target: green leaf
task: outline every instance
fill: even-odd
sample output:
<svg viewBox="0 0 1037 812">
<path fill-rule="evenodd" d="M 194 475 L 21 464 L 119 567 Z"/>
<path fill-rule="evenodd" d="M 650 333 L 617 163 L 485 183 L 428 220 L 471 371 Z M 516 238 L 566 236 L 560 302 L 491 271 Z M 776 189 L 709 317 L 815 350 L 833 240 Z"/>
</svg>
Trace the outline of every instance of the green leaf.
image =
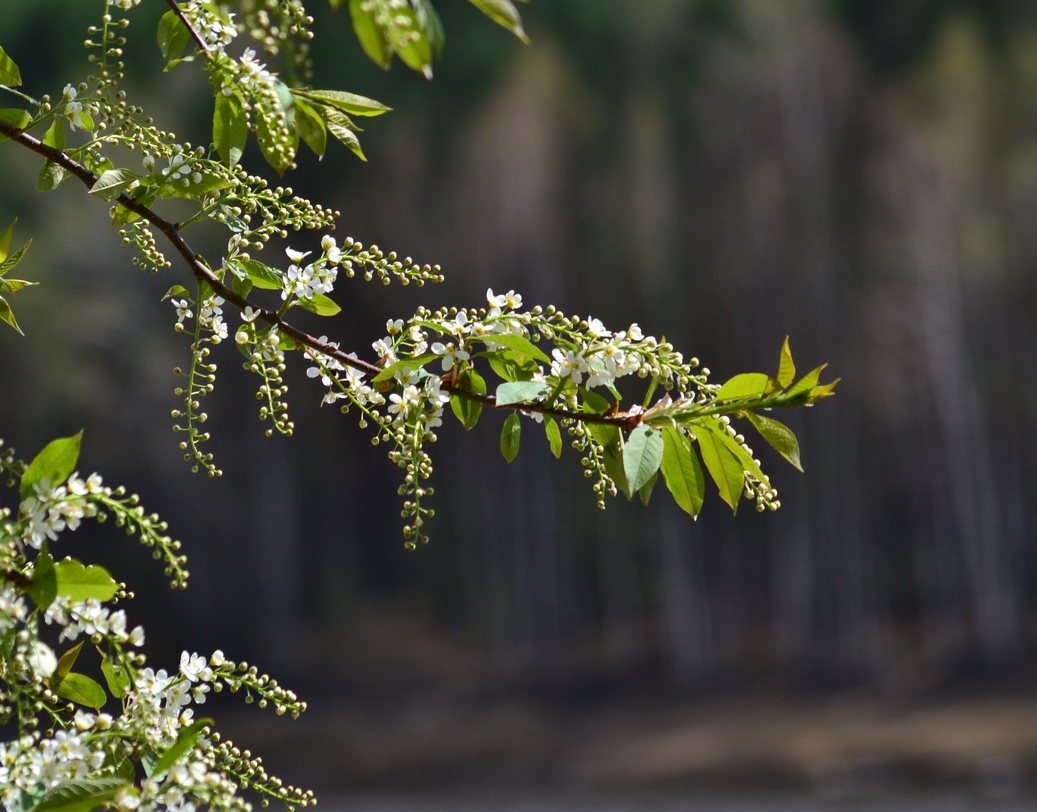
<svg viewBox="0 0 1037 812">
<path fill-rule="evenodd" d="M 548 356 L 525 337 L 512 334 L 500 334 L 494 333 L 481 336 L 476 339 L 488 344 L 500 345 L 546 363 L 550 363 Z"/>
<path fill-rule="evenodd" d="M 798 470 L 803 471 L 801 463 L 799 444 L 793 432 L 786 426 L 780 422 L 771 418 L 751 412 L 747 412 L 746 416 L 763 438 L 789 462 Z"/>
<path fill-rule="evenodd" d="M 284 286 L 283 277 L 280 272 L 256 260 L 235 260 L 228 262 L 228 266 L 239 278 L 243 275 L 250 279 L 256 288 L 270 290 L 281 290 Z"/>
<path fill-rule="evenodd" d="M 101 663 L 101 669 L 107 683 L 110 692 L 116 699 L 120 699 L 127 695 L 131 687 L 131 679 L 123 666 L 112 663 L 108 657 L 103 657 Z"/>
<path fill-rule="evenodd" d="M 741 464 L 744 472 L 747 472 L 760 481 L 766 482 L 767 478 L 758 464 L 752 456 L 731 434 L 721 422 L 711 423 L 715 435 L 735 457 Z"/>
<path fill-rule="evenodd" d="M 72 672 L 67 674 L 55 690 L 57 694 L 68 700 L 99 710 L 103 707 L 107 700 L 107 696 L 102 686 L 91 678 L 79 673 Z"/>
<path fill-rule="evenodd" d="M 396 373 L 408 368 L 413 372 L 417 371 L 433 360 L 442 357 L 434 353 L 429 353 L 412 358 L 407 358 L 401 359 L 385 368 L 371 380 L 375 383 L 393 379 Z M 485 385 L 479 394 L 485 394 Z"/>
<path fill-rule="evenodd" d="M 36 286 L 40 283 L 30 282 L 26 280 L 10 279 L 5 279 L 0 276 L 0 290 L 13 293 L 17 292 L 28 287 Z"/>
<path fill-rule="evenodd" d="M 326 295 L 318 293 L 314 293 L 311 298 L 301 298 L 295 301 L 301 307 L 320 316 L 326 317 L 333 316 L 341 312 L 341 307 Z"/>
<path fill-rule="evenodd" d="M 413 8 L 405 6 L 393 9 L 394 19 L 386 34 L 393 49 L 403 63 L 412 69 L 423 74 L 428 79 L 432 78 L 433 43 L 430 39 L 428 30 L 423 29 Z"/>
<path fill-rule="evenodd" d="M 503 383 L 496 388 L 495 398 L 496 406 L 500 407 L 515 404 L 530 403 L 547 394 L 551 391 L 550 385 L 542 382 L 526 381 Z"/>
<path fill-rule="evenodd" d="M 451 395 L 451 409 L 457 418 L 468 431 L 474 428 L 477 423 L 484 405 L 478 401 L 456 395 Z M 459 386 L 477 395 L 485 395 L 487 391 L 486 381 L 474 370 L 470 369 L 463 374 L 458 382 Z"/>
<path fill-rule="evenodd" d="M 123 777 L 106 777 L 68 780 L 46 792 L 30 812 L 91 812 L 115 796 L 119 790 L 131 785 Z"/>
<path fill-rule="evenodd" d="M 108 170 L 102 174 L 90 189 L 89 194 L 97 194 L 107 200 L 112 199 L 127 186 L 135 180 L 141 179 L 140 175 L 128 169 L 123 168 Z"/>
<path fill-rule="evenodd" d="M 300 136 L 303 140 L 318 157 L 322 158 L 326 150 L 327 142 L 327 129 L 323 119 L 317 110 L 297 95 L 294 100 L 296 112 L 296 125 Z"/>
<path fill-rule="evenodd" d="M 234 94 L 227 96 L 221 91 L 216 94 L 213 122 L 213 141 L 224 164 L 232 169 L 239 162 L 247 142 L 248 130 L 247 119 L 238 97 Z"/>
<path fill-rule="evenodd" d="M 744 472 L 741 464 L 726 446 L 721 438 L 717 437 L 707 424 L 695 424 L 691 429 L 698 441 L 701 455 L 706 467 L 717 486 L 721 498 L 736 512 L 744 483 Z"/>
<path fill-rule="evenodd" d="M 633 429 L 623 446 L 623 465 L 629 492 L 639 491 L 658 470 L 662 461 L 664 446 L 660 432 L 643 424 Z"/>
<path fill-rule="evenodd" d="M 31 120 L 29 113 L 23 110 L 15 108 L 8 108 L 6 109 L 0 109 L 0 121 L 16 129 L 22 130 Z M 0 141 L 8 140 L 6 136 L 0 134 Z"/>
<path fill-rule="evenodd" d="M 364 51 L 372 61 L 384 69 L 389 69 L 394 54 L 384 30 L 377 24 L 374 13 L 376 6 L 366 0 L 350 0 L 350 11 L 353 27 L 359 41 Z"/>
<path fill-rule="evenodd" d="M 581 389 L 581 393 L 583 397 L 583 402 L 586 410 L 600 415 L 605 413 L 612 407 L 607 399 L 591 390 Z"/>
<path fill-rule="evenodd" d="M 32 579 L 27 591 L 29 596 L 41 611 L 46 611 L 57 595 L 57 579 L 55 571 L 53 558 L 49 551 L 47 542 L 45 540 L 35 562 Z"/>
<path fill-rule="evenodd" d="M 501 452 L 508 463 L 512 462 L 518 454 L 520 442 L 521 428 L 521 422 L 518 414 L 513 412 L 506 419 L 503 426 L 500 441 Z"/>
<path fill-rule="evenodd" d="M 249 278 L 241 279 L 232 274 L 231 277 L 231 286 L 235 293 L 236 293 L 243 298 L 247 298 L 251 292 L 253 285 L 252 281 Z M 247 352 L 245 357 L 250 357 Z"/>
<path fill-rule="evenodd" d="M 43 139 L 43 144 L 58 150 L 63 150 L 66 144 L 66 140 L 64 126 L 62 118 L 55 118 L 51 125 L 48 129 Z"/>
<path fill-rule="evenodd" d="M 470 0 L 470 2 L 495 22 L 511 32 L 524 43 L 528 45 L 530 41 L 524 31 L 520 15 L 511 0 Z"/>
<path fill-rule="evenodd" d="M 33 241 L 29 239 L 22 247 L 0 264 L 0 276 L 3 276 L 19 263 L 24 256 Z"/>
<path fill-rule="evenodd" d="M 0 319 L 16 330 L 20 334 L 24 336 L 24 334 L 17 322 L 8 302 L 0 295 Z"/>
<path fill-rule="evenodd" d="M 332 90 L 292 90 L 296 96 L 303 96 L 308 99 L 318 101 L 338 109 L 347 114 L 370 117 L 385 114 L 393 109 L 377 101 L 363 96 L 347 92 Z"/>
<path fill-rule="evenodd" d="M 203 729 L 207 726 L 213 724 L 213 720 L 209 718 L 203 718 L 186 727 L 182 728 L 179 733 L 176 742 L 165 751 L 155 764 L 152 770 L 152 777 L 157 777 L 164 773 L 182 756 L 194 747 Z"/>
<path fill-rule="evenodd" d="M 648 506 L 652 492 L 658 479 L 658 470 L 639 490 L 639 495 L 644 506 Z"/>
<path fill-rule="evenodd" d="M 487 359 L 493 371 L 507 382 L 530 381 L 538 371 L 537 365 L 525 354 L 513 350 L 506 349 L 495 351 L 489 351 L 483 354 Z"/>
<path fill-rule="evenodd" d="M 809 402 L 810 394 L 817 384 L 821 373 L 827 366 L 826 364 L 812 370 L 801 378 L 797 383 L 781 395 L 777 405 L 790 407 L 803 405 Z"/>
<path fill-rule="evenodd" d="M 181 297 L 186 296 L 190 299 L 190 292 L 184 287 L 180 285 L 174 285 L 164 294 L 160 301 L 165 301 L 174 297 Z"/>
<path fill-rule="evenodd" d="M 54 488 L 64 483 L 75 468 L 79 456 L 82 431 L 71 437 L 56 439 L 47 445 L 33 460 L 22 477 L 20 495 L 23 501 L 33 493 L 33 486 L 45 479 L 49 480 L 50 487 Z"/>
<path fill-rule="evenodd" d="M 626 476 L 623 460 L 622 446 L 619 440 L 619 430 L 610 426 L 616 433 L 616 441 L 604 446 L 603 457 L 604 466 L 607 473 L 613 481 L 617 488 L 625 494 L 629 501 L 632 497 L 633 493 L 629 486 Z"/>
<path fill-rule="evenodd" d="M 363 152 L 358 139 L 351 127 L 347 116 L 334 108 L 324 107 L 321 111 L 328 131 L 338 140 L 344 144 L 362 160 L 366 162 L 366 157 Z"/>
<path fill-rule="evenodd" d="M 776 378 L 782 389 L 788 386 L 794 381 L 796 368 L 792 356 L 788 336 L 785 337 L 780 357 L 778 373 Z"/>
<path fill-rule="evenodd" d="M 17 218 L 2 232 L 0 232 L 0 263 L 4 263 L 8 256 L 13 234 L 13 229 L 17 222 Z"/>
<path fill-rule="evenodd" d="M 67 171 L 62 167 L 47 158 L 38 176 L 36 186 L 37 190 L 42 192 L 51 191 L 57 188 L 68 175 Z"/>
<path fill-rule="evenodd" d="M 693 448 L 685 435 L 679 430 L 668 427 L 663 429 L 664 450 L 661 468 L 665 482 L 677 505 L 694 518 L 698 516 L 704 500 L 705 482 L 702 470 Z"/>
<path fill-rule="evenodd" d="M 55 565 L 57 581 L 57 594 L 65 596 L 74 601 L 82 601 L 92 598 L 102 601 L 109 601 L 118 590 L 118 584 L 104 568 L 99 565 L 84 566 L 81 562 L 73 559 L 66 559 Z"/>
<path fill-rule="evenodd" d="M 157 41 L 161 52 L 167 63 L 167 70 L 174 66 L 170 64 L 181 52 L 190 40 L 190 33 L 178 15 L 171 10 L 165 13 L 160 20 L 157 35 Z"/>
<path fill-rule="evenodd" d="M 546 416 L 544 423 L 545 431 L 553 456 L 557 459 L 560 458 L 563 448 L 563 444 L 559 426 L 555 419 Z"/>
<path fill-rule="evenodd" d="M 22 80 L 18 66 L 15 63 L 4 50 L 0 46 L 0 84 L 6 85 L 10 87 L 17 87 L 21 85 Z"/>
<path fill-rule="evenodd" d="M 52 690 L 57 690 L 65 678 L 70 672 L 85 642 L 85 639 L 80 641 L 77 645 L 66 651 L 59 659 L 56 667 L 49 679 L 50 686 Z"/>
<path fill-rule="evenodd" d="M 767 393 L 772 385 L 772 380 L 769 376 L 762 373 L 744 373 L 735 376 L 723 384 L 717 395 L 717 401 L 739 400 L 757 397 Z"/>
</svg>

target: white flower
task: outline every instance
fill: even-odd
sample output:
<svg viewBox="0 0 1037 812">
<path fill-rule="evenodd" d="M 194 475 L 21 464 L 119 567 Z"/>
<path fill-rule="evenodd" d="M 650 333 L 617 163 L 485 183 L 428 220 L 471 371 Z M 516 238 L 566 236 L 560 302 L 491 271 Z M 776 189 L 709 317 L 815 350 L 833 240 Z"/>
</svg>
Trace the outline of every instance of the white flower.
<svg viewBox="0 0 1037 812">
<path fill-rule="evenodd" d="M 442 369 L 447 372 L 459 361 L 468 361 L 471 355 L 466 351 L 456 348 L 453 343 L 444 344 L 439 342 L 434 342 L 431 348 L 433 353 L 444 356 L 442 360 Z"/>
<path fill-rule="evenodd" d="M 299 263 L 312 252 L 300 252 L 290 248 L 286 248 L 285 253 L 293 263 Z"/>
<path fill-rule="evenodd" d="M 560 378 L 571 376 L 576 385 L 582 383 L 583 372 L 586 367 L 585 359 L 579 354 L 572 351 L 565 351 L 555 348 L 552 352 L 555 360 L 552 364 L 552 374 Z"/>
<path fill-rule="evenodd" d="M 198 681 L 207 682 L 212 679 L 212 670 L 208 666 L 206 659 L 196 653 L 191 655 L 187 651 L 183 651 L 181 656 L 180 665 L 180 671 L 190 682 L 194 682 Z"/>
<path fill-rule="evenodd" d="M 215 650 L 211 656 L 210 660 L 210 664 L 214 667 L 219 667 L 223 665 L 226 661 L 224 653 L 220 650 Z"/>
<path fill-rule="evenodd" d="M 403 319 L 398 319 L 394 320 L 390 319 L 386 321 L 386 329 L 390 336 L 396 335 L 398 333 L 402 332 L 403 324 Z"/>
<path fill-rule="evenodd" d="M 600 320 L 595 318 L 588 318 L 588 331 L 590 335 L 596 338 L 602 338 L 611 337 L 612 333 L 606 329 Z"/>
<path fill-rule="evenodd" d="M 142 626 L 138 625 L 129 633 L 128 642 L 135 647 L 143 646 L 145 634 Z"/>
<path fill-rule="evenodd" d="M 173 300 L 172 303 L 176 308 L 178 319 L 178 324 L 183 323 L 185 320 L 193 317 L 193 313 L 190 308 L 190 303 L 185 298 L 180 300 Z"/>
<path fill-rule="evenodd" d="M 643 340 L 643 334 L 637 323 L 632 323 L 626 332 L 626 335 L 629 340 L 635 342 Z"/>
</svg>

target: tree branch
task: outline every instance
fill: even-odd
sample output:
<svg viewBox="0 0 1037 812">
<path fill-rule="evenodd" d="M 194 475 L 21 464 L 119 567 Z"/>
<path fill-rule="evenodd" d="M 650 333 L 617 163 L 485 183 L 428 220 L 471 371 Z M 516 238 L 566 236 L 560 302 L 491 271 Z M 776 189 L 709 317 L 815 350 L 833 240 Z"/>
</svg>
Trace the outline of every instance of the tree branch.
<svg viewBox="0 0 1037 812">
<path fill-rule="evenodd" d="M 241 310 L 249 307 L 258 314 L 259 319 L 278 328 L 282 332 L 300 344 L 309 347 L 352 367 L 374 376 L 383 371 L 382 367 L 347 353 L 295 327 L 281 318 L 277 311 L 257 307 L 223 283 L 182 237 L 176 224 L 167 220 L 125 193 L 121 193 L 114 201 L 146 220 L 165 236 L 191 269 L 197 280 L 203 281 L 225 300 Z M 554 408 L 539 404 L 510 404 L 498 407 L 493 396 L 480 395 L 444 381 L 443 389 L 453 395 L 495 408 L 537 413 L 588 423 L 611 425 L 628 430 L 635 428 L 641 421 L 640 414 L 599 415 Z M 89 190 L 100 177 L 62 151 L 49 146 L 20 129 L 0 121 L 0 134 L 57 164 L 79 179 Z"/>
</svg>

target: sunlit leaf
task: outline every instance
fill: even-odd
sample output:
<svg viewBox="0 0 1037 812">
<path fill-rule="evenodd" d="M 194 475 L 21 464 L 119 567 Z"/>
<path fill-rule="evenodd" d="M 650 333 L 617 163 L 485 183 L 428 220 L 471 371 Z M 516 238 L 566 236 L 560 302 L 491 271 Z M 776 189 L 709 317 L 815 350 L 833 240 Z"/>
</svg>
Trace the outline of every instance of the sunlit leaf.
<svg viewBox="0 0 1037 812">
<path fill-rule="evenodd" d="M 553 418 L 547 417 L 544 421 L 545 433 L 549 443 L 551 452 L 556 459 L 560 458 L 563 447 L 563 443 L 558 423 Z"/>
<path fill-rule="evenodd" d="M 330 90 L 297 90 L 292 91 L 297 97 L 302 96 L 308 99 L 315 100 L 338 109 L 345 113 L 360 116 L 377 116 L 389 112 L 391 108 L 378 101 L 362 96 L 344 91 Z"/>
<path fill-rule="evenodd" d="M 81 562 L 73 559 L 67 559 L 55 564 L 55 570 L 57 581 L 57 594 L 68 598 L 74 602 L 95 599 L 103 602 L 111 599 L 118 590 L 118 584 L 104 568 L 99 565 L 84 566 Z"/>
<path fill-rule="evenodd" d="M 190 40 L 190 33 L 179 16 L 171 10 L 165 13 L 160 20 L 157 35 L 157 41 L 161 52 L 167 63 L 167 70 L 172 66 L 168 64 L 178 56 Z"/>
<path fill-rule="evenodd" d="M 751 412 L 747 412 L 746 416 L 765 440 L 798 470 L 802 471 L 799 444 L 793 432 L 786 426 L 780 422 L 771 418 Z"/>
<path fill-rule="evenodd" d="M 771 387 L 772 378 L 762 373 L 744 373 L 735 376 L 723 384 L 717 395 L 717 401 L 738 400 L 757 397 L 766 393 Z"/>
<path fill-rule="evenodd" d="M 151 773 L 153 777 L 161 776 L 182 756 L 194 747 L 201 733 L 206 726 L 213 724 L 213 720 L 209 718 L 203 718 L 180 730 L 176 742 L 166 750 L 154 765 Z"/>
<path fill-rule="evenodd" d="M 111 799 L 123 788 L 132 784 L 123 778 L 114 776 L 97 778 L 68 780 L 47 791 L 29 812 L 90 812 Z"/>
<path fill-rule="evenodd" d="M 68 700 L 99 710 L 103 707 L 107 700 L 107 695 L 101 685 L 86 675 L 73 672 L 67 674 L 55 690 L 57 694 Z"/>
<path fill-rule="evenodd" d="M 52 690 L 56 690 L 70 672 L 76 660 L 86 641 L 84 639 L 67 651 L 58 659 L 56 667 L 49 679 L 50 686 Z"/>
<path fill-rule="evenodd" d="M 477 423 L 484 405 L 479 401 L 453 394 L 450 401 L 452 410 L 457 418 L 468 431 L 474 428 Z M 486 381 L 474 370 L 468 369 L 461 377 L 458 382 L 459 387 L 478 395 L 485 395 L 487 391 Z"/>
<path fill-rule="evenodd" d="M 213 141 L 224 164 L 229 167 L 233 167 L 239 162 L 247 142 L 248 128 L 246 115 L 237 96 L 232 93 L 229 97 L 220 91 L 216 96 L 213 121 Z"/>
<path fill-rule="evenodd" d="M 495 22 L 508 30 L 526 44 L 530 42 L 524 30 L 520 14 L 511 0 L 471 0 L 469 1 Z"/>
<path fill-rule="evenodd" d="M 20 491 L 22 501 L 32 494 L 34 485 L 40 483 L 45 479 L 49 481 L 50 487 L 54 488 L 64 483 L 75 468 L 79 456 L 82 431 L 70 437 L 57 439 L 49 443 L 33 460 L 22 477 Z"/>
<path fill-rule="evenodd" d="M 326 295 L 318 293 L 314 293 L 311 298 L 301 298 L 297 300 L 298 305 L 307 310 L 321 316 L 333 316 L 341 312 L 341 307 Z"/>
<path fill-rule="evenodd" d="M 542 382 L 527 381 L 504 383 L 497 387 L 495 395 L 496 406 L 505 406 L 515 404 L 532 402 L 549 393 L 552 388 L 547 384 Z"/>
<path fill-rule="evenodd" d="M 786 335 L 780 355 L 778 374 L 776 379 L 782 388 L 788 387 L 794 381 L 796 368 L 792 356 L 788 337 Z"/>
<path fill-rule="evenodd" d="M 704 500 L 705 482 L 702 470 L 693 447 L 684 434 L 675 428 L 663 428 L 664 451 L 661 468 L 665 482 L 677 505 L 694 518 L 698 516 Z"/>
<path fill-rule="evenodd" d="M 742 465 L 710 427 L 703 424 L 695 424 L 691 429 L 698 441 L 700 453 L 706 468 L 717 486 L 721 498 L 736 512 L 744 483 L 744 473 Z"/>
<path fill-rule="evenodd" d="M 639 491 L 658 470 L 662 460 L 664 447 L 663 440 L 660 432 L 643 424 L 633 429 L 623 446 L 623 468 L 630 492 Z"/>
<path fill-rule="evenodd" d="M 0 46 L 0 84 L 6 85 L 10 87 L 16 87 L 21 85 L 22 81 L 19 68 L 6 52 Z"/>
</svg>

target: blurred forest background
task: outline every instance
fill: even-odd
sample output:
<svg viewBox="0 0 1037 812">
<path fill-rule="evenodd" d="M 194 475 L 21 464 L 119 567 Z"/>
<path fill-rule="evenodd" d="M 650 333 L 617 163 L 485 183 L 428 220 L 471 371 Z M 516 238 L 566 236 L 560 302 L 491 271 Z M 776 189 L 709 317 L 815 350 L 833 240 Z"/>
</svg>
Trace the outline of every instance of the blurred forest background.
<svg viewBox="0 0 1037 812">
<path fill-rule="evenodd" d="M 453 785 L 638 786 L 730 776 L 829 782 L 883 768 L 893 752 L 917 775 L 1027 782 L 1037 763 L 1037 424 L 1037 2 L 1014 0 L 537 0 L 522 9 L 534 44 L 526 49 L 461 0 L 439 0 L 448 45 L 431 84 L 399 66 L 384 74 L 362 56 L 345 15 L 314 0 L 316 86 L 354 90 L 395 108 L 361 134 L 369 164 L 333 147 L 321 164 L 307 152 L 289 183 L 304 195 L 343 211 L 339 233 L 444 266 L 447 283 L 420 291 L 347 282 L 337 292 L 346 315 L 310 326 L 362 351 L 418 304 L 481 304 L 487 287 L 666 337 L 724 379 L 737 371 L 773 371 L 785 335 L 805 369 L 825 361 L 842 381 L 836 398 L 789 419 L 803 446 L 804 475 L 758 444 L 784 503 L 778 514 L 730 516 L 716 498 L 694 524 L 660 493 L 648 509 L 617 500 L 600 514 L 571 451 L 557 464 L 532 431 L 511 467 L 498 453 L 499 414 L 467 435 L 452 419 L 435 449 L 437 514 L 429 547 L 406 553 L 399 531 L 396 470 L 351 419 L 319 406 L 321 394 L 297 362 L 288 374 L 296 437 L 264 439 L 249 378 L 232 346 L 221 353 L 216 393 L 206 403 L 221 480 L 191 476 L 170 429 L 175 365 L 187 363 L 188 345 L 161 293 L 188 277 L 178 265 L 158 279 L 135 270 L 101 206 L 72 182 L 45 196 L 34 191 L 38 160 L 0 144 L 0 221 L 35 241 L 20 271 L 45 287 L 19 294 L 15 308 L 28 339 L 0 331 L 0 431 L 27 457 L 52 437 L 86 428 L 82 466 L 128 486 L 171 521 L 190 558 L 191 589 L 171 594 L 143 550 L 91 527 L 76 539 L 138 593 L 132 616 L 148 623 L 152 664 L 216 647 L 260 664 L 311 699 L 310 720 L 261 728 L 241 720 L 243 744 L 265 740 L 288 779 L 347 789 Z M 37 97 L 87 74 L 82 41 L 101 4 L 67 0 L 5 0 L 1 39 Z M 210 139 L 211 92 L 196 65 L 162 74 L 153 31 L 165 4 L 147 0 L 129 29 L 130 95 L 193 144 Z M 227 235 L 204 225 L 194 240 L 215 256 Z M 312 249 L 309 235 L 293 235 L 293 248 Z"/>
</svg>

